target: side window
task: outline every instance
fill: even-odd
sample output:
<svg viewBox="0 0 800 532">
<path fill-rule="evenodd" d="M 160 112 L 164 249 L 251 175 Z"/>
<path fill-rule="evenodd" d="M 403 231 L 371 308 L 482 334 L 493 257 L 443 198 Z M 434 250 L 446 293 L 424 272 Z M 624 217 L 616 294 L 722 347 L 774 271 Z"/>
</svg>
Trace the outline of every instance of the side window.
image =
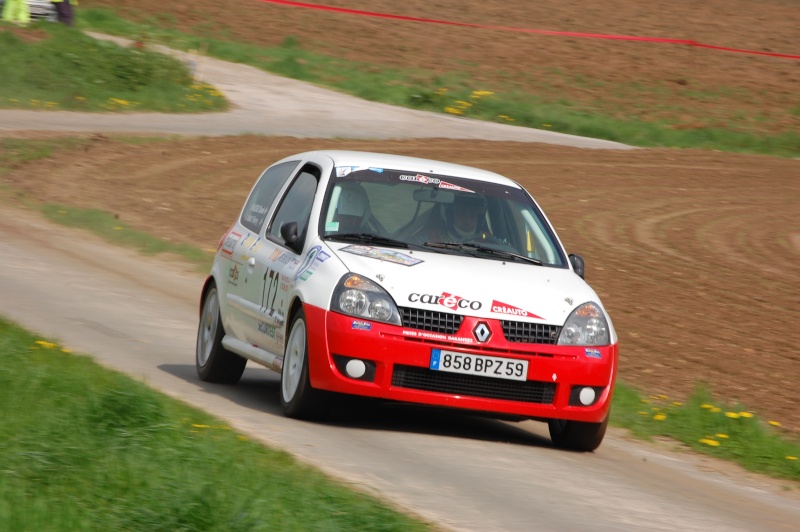
<svg viewBox="0 0 800 532">
<path fill-rule="evenodd" d="M 269 229 L 269 234 L 280 239 L 280 229 L 285 223 L 296 222 L 298 226 L 298 235 L 303 239 L 307 228 L 310 214 L 318 182 L 319 172 L 316 168 L 307 166 L 300 173 L 287 191 L 273 219 Z"/>
<path fill-rule="evenodd" d="M 251 192 L 241 216 L 241 224 L 255 233 L 260 233 L 268 211 L 276 199 L 277 193 L 299 163 L 299 161 L 290 161 L 270 167 L 264 172 Z"/>
</svg>

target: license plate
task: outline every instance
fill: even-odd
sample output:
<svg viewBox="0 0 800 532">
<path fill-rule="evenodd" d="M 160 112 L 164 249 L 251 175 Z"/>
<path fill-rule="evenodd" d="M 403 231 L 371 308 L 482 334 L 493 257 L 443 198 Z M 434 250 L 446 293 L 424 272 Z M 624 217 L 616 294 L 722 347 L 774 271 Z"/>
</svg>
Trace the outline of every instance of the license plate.
<svg viewBox="0 0 800 532">
<path fill-rule="evenodd" d="M 462 353 L 443 350 L 433 349 L 430 361 L 430 369 L 432 370 L 463 374 L 492 377 L 513 380 L 526 381 L 529 361 L 525 360 Z"/>
</svg>

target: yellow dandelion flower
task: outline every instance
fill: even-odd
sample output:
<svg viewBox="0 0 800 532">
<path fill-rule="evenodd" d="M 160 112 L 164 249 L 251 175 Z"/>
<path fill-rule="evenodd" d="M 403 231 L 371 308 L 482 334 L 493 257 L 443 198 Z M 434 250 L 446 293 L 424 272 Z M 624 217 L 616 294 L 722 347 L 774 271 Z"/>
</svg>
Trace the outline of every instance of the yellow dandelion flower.
<svg viewBox="0 0 800 532">
<path fill-rule="evenodd" d="M 650 397 L 650 399 L 658 399 L 661 397 L 658 395 L 652 395 L 648 397 Z"/>
<path fill-rule="evenodd" d="M 732 419 L 738 419 L 740 416 L 740 414 L 735 412 L 727 412 L 726 411 L 725 416 Z"/>
<path fill-rule="evenodd" d="M 786 459 L 788 460 L 795 461 L 799 459 L 795 456 L 786 456 Z"/>
<path fill-rule="evenodd" d="M 66 348 L 62 348 L 61 350 L 63 353 L 70 354 L 72 353 L 72 350 Z"/>
<path fill-rule="evenodd" d="M 681 402 L 677 401 L 673 401 L 671 404 L 671 406 L 681 406 L 684 404 Z"/>
<path fill-rule="evenodd" d="M 661 413 L 659 414 L 655 414 L 657 415 L 653 416 L 653 419 L 657 421 L 661 421 L 665 420 L 667 416 L 665 414 Z"/>
<path fill-rule="evenodd" d="M 781 425 L 781 423 L 777 421 L 768 421 L 769 424 L 776 427 L 780 427 Z"/>
<path fill-rule="evenodd" d="M 247 437 L 242 435 L 239 435 L 237 436 L 240 441 L 248 441 L 248 439 Z"/>
<path fill-rule="evenodd" d="M 717 441 L 709 438 L 704 438 L 699 440 L 699 442 L 710 446 L 716 447 L 720 445 L 720 442 Z"/>
<path fill-rule="evenodd" d="M 667 400 L 669 399 L 668 396 L 664 395 L 665 394 L 661 394 L 657 396 L 659 397 L 658 398 L 662 400 Z"/>
<path fill-rule="evenodd" d="M 749 412 L 745 411 L 743 412 L 739 412 L 739 415 L 743 418 L 752 418 L 753 416 L 753 414 Z"/>
<path fill-rule="evenodd" d="M 550 124 L 543 124 L 543 127 L 552 127 L 552 125 Z"/>
<path fill-rule="evenodd" d="M 646 411 L 639 411 L 638 413 L 641 415 L 645 416 L 649 416 L 649 413 Z"/>
<path fill-rule="evenodd" d="M 57 344 L 42 340 L 37 340 L 35 343 L 45 348 L 51 349 L 57 347 Z"/>
<path fill-rule="evenodd" d="M 715 435 L 718 438 L 723 439 L 727 439 L 730 437 L 726 434 L 719 433 Z"/>
<path fill-rule="evenodd" d="M 712 407 L 712 408 L 708 410 L 713 413 L 717 413 L 721 412 L 721 408 L 717 407 Z"/>
<path fill-rule="evenodd" d="M 210 426 L 209 425 L 201 424 L 192 424 L 192 427 L 199 428 L 210 428 Z"/>
<path fill-rule="evenodd" d="M 456 100 L 454 103 L 459 106 L 464 107 L 470 107 L 473 105 L 472 103 L 460 100 Z"/>
<path fill-rule="evenodd" d="M 700 405 L 700 408 L 706 409 L 710 409 L 714 408 L 714 406 L 710 404 L 705 403 Z"/>
<path fill-rule="evenodd" d="M 646 398 L 644 398 L 640 400 L 642 401 L 640 402 L 645 403 L 650 403 L 650 400 Z"/>
<path fill-rule="evenodd" d="M 449 89 L 445 88 L 440 88 L 435 91 L 435 93 L 438 95 L 443 95 L 447 93 Z"/>
<path fill-rule="evenodd" d="M 444 111 L 451 114 L 461 115 L 463 114 L 463 110 L 455 107 L 446 107 L 445 106 Z"/>
</svg>

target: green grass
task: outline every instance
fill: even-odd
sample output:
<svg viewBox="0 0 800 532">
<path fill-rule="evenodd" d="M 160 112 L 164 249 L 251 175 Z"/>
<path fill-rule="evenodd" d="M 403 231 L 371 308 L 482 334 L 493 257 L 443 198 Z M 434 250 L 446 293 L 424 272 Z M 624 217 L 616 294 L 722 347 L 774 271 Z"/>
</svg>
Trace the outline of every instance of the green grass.
<svg viewBox="0 0 800 532">
<path fill-rule="evenodd" d="M 264 47 L 212 38 L 208 27 L 196 27 L 193 36 L 174 30 L 171 23 L 154 17 L 146 25 L 130 22 L 105 9 L 82 9 L 79 21 L 84 28 L 151 42 L 157 42 L 182 50 L 202 50 L 209 55 L 225 60 L 251 65 L 280 75 L 333 88 L 365 99 L 437 112 L 446 112 L 474 118 L 609 140 L 645 147 L 697 148 L 785 156 L 800 156 L 800 135 L 796 132 L 767 133 L 734 127 L 705 127 L 686 130 L 681 123 L 638 119 L 627 112 L 625 119 L 604 114 L 595 107 L 563 99 L 549 82 L 547 72 L 542 72 L 540 84 L 543 94 L 554 94 L 554 98 L 547 98 L 507 86 L 499 74 L 496 87 L 474 87 L 468 71 L 441 74 L 423 70 L 377 68 L 372 64 L 351 62 L 303 50 L 302 45 L 295 37 L 287 37 L 279 47 Z M 657 94 L 669 90 L 660 86 L 632 88 L 619 86 L 604 89 L 623 91 L 631 102 L 637 102 L 636 91 Z M 480 98 L 480 105 L 459 108 L 455 101 L 469 101 L 476 90 L 493 92 L 491 96 Z M 704 97 L 713 100 L 726 92 L 723 87 L 706 90 Z M 584 76 L 571 81 L 588 86 L 597 86 L 599 82 Z M 558 72 L 559 77 L 576 78 L 570 74 Z"/>
<path fill-rule="evenodd" d="M 70 227 L 88 230 L 112 244 L 132 248 L 144 254 L 151 255 L 166 253 L 177 255 L 189 263 L 196 265 L 198 271 L 207 273 L 210 269 L 214 253 L 202 250 L 190 245 L 173 243 L 153 236 L 147 233 L 133 229 L 128 225 L 119 221 L 117 217 L 105 211 L 94 209 L 83 209 L 54 204 L 44 204 L 39 207 L 42 213 L 52 221 Z"/>
<path fill-rule="evenodd" d="M 4 174 L 17 167 L 26 163 L 50 157 L 59 151 L 79 148 L 91 143 L 91 139 L 85 138 L 72 137 L 59 139 L 0 139 L 0 175 Z"/>
<path fill-rule="evenodd" d="M 0 444 L 0 520 L 3 529 L 19 531 L 128 530 L 217 530 L 221 531 L 294 530 L 427 530 L 427 525 L 392 511 L 376 499 L 351 491 L 287 455 L 250 441 L 211 416 L 170 399 L 123 375 L 104 369 L 87 357 L 66 353 L 58 346 L 0 319 Z"/>
<path fill-rule="evenodd" d="M 779 421 L 761 419 L 741 404 L 722 405 L 712 399 L 709 390 L 700 387 L 686 402 L 674 401 L 663 395 L 643 397 L 634 388 L 618 383 L 613 400 L 612 424 L 629 429 L 636 436 L 647 439 L 657 436 L 668 437 L 683 443 L 694 450 L 737 463 L 749 470 L 795 481 L 800 481 L 800 443 L 781 430 Z"/>
<path fill-rule="evenodd" d="M 112 43 L 93 39 L 76 30 L 63 25 L 41 22 L 24 29 L 12 31 L 0 31 L 0 70 L 3 80 L 0 84 L 0 107 L 26 109 L 95 111 L 134 111 L 192 112 L 227 109 L 227 99 L 213 87 L 193 81 L 187 66 L 175 59 L 142 49 L 120 47 Z M 3 23 L 0 29 L 6 30 L 12 26 Z M 26 41 L 16 34 L 29 36 Z"/>
</svg>

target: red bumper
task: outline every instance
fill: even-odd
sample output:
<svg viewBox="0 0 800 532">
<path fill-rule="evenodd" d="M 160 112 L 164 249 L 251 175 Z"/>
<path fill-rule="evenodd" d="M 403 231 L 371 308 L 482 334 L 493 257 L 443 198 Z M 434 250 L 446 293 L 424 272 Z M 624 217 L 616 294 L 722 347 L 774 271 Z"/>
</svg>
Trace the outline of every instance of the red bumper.
<svg viewBox="0 0 800 532">
<path fill-rule="evenodd" d="M 363 320 L 307 305 L 304 308 L 308 322 L 310 379 L 313 387 L 341 393 L 432 405 L 523 416 L 533 418 L 555 418 L 589 422 L 601 422 L 608 413 L 617 367 L 618 345 L 591 348 L 519 343 L 506 340 L 499 320 L 465 317 L 456 334 L 446 335 Z M 443 377 L 450 378 L 453 374 L 429 370 L 433 348 L 489 356 L 528 360 L 527 381 L 523 382 L 487 377 L 467 378 L 474 386 L 461 390 L 458 383 L 443 392 L 438 382 Z M 353 358 L 367 362 L 375 370 L 369 372 L 365 379 L 353 379 L 338 369 L 336 362 Z M 487 342 L 478 343 L 471 332 L 480 321 L 489 326 L 491 335 Z M 583 406 L 577 399 L 579 390 L 591 386 L 596 392 L 596 400 L 588 406 Z M 506 389 L 524 387 L 523 399 Z"/>
</svg>

